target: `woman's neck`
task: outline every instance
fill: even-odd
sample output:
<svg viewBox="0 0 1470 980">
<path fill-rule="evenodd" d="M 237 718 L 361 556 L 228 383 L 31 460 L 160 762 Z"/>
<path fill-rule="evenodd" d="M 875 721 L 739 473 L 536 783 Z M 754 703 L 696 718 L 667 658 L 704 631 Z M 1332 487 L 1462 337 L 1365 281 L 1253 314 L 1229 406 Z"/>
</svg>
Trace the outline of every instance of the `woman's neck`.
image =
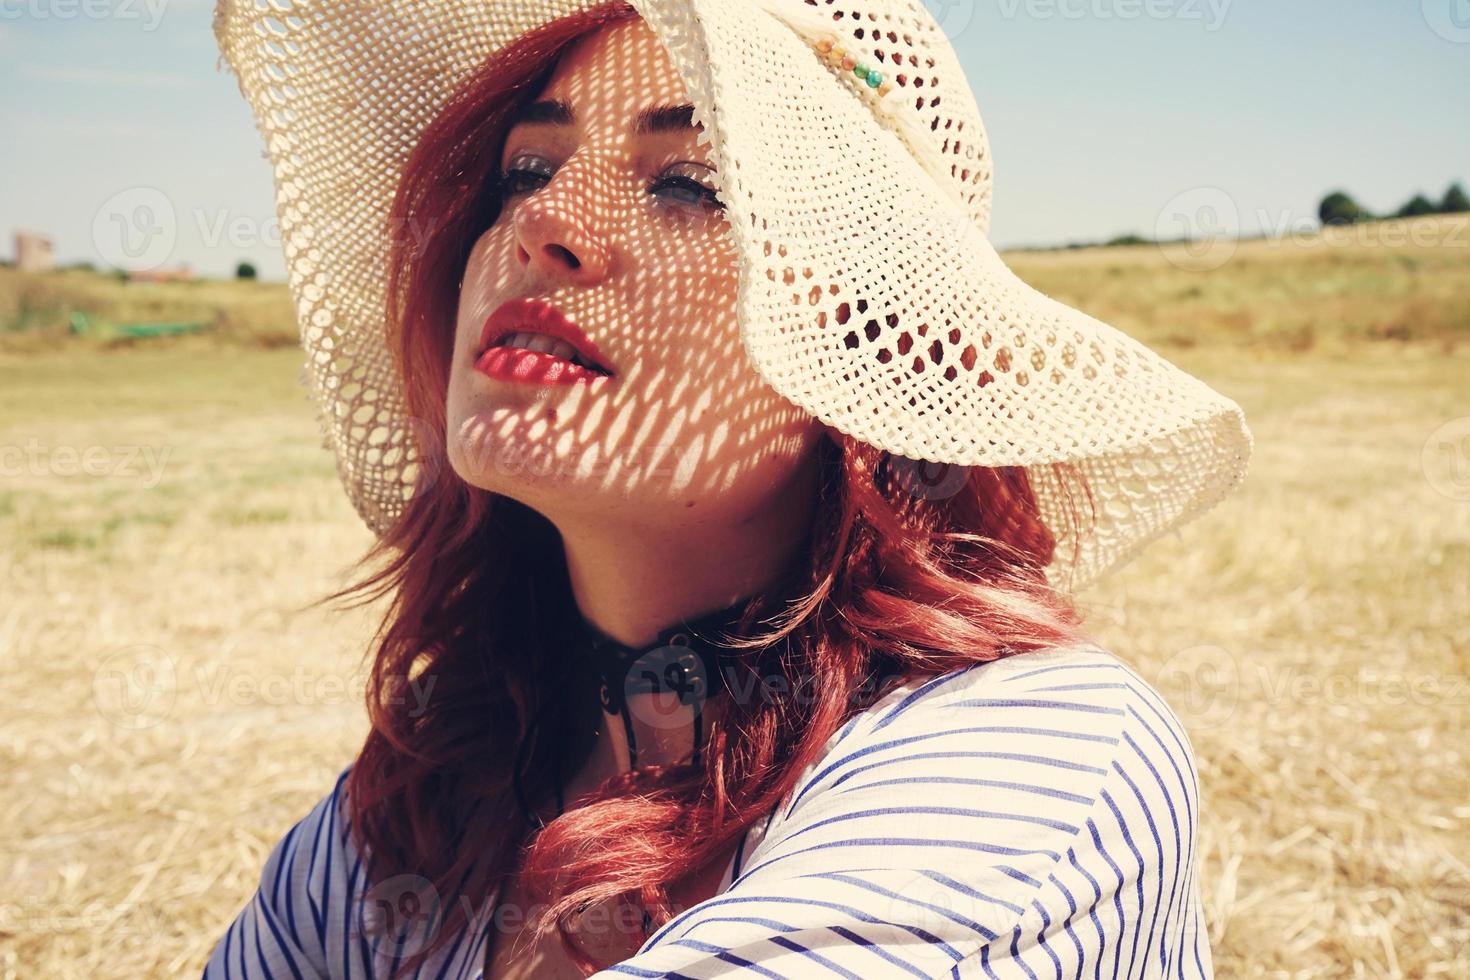
<svg viewBox="0 0 1470 980">
<path fill-rule="evenodd" d="M 724 607 L 773 585 L 805 549 L 816 499 L 817 459 L 813 453 L 810 464 L 798 470 L 790 487 L 767 498 L 774 502 L 753 513 L 704 513 L 698 521 L 678 513 L 655 528 L 605 523 L 595 515 L 558 516 L 552 519 L 560 534 L 574 599 L 583 616 L 608 636 L 628 645 L 652 644 L 662 629 Z"/>
</svg>

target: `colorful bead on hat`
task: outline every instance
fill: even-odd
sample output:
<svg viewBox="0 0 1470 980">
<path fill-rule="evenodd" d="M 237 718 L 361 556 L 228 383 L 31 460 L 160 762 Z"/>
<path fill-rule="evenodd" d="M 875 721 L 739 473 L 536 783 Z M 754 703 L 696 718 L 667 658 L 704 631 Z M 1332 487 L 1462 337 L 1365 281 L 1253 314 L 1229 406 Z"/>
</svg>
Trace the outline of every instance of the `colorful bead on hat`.
<svg viewBox="0 0 1470 980">
<path fill-rule="evenodd" d="M 893 88 L 892 82 L 885 79 L 881 73 L 867 64 L 858 61 L 841 46 L 836 35 L 829 33 L 817 41 L 815 45 L 816 49 L 828 64 L 851 72 L 858 78 L 866 82 L 869 88 L 876 89 L 879 96 L 886 96 Z"/>
</svg>

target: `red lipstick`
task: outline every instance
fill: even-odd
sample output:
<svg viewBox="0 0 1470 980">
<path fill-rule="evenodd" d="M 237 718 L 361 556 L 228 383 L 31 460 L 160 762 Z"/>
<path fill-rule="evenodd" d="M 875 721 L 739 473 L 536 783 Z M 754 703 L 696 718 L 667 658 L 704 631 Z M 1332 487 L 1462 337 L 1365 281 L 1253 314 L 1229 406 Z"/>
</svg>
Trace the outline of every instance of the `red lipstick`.
<svg viewBox="0 0 1470 980">
<path fill-rule="evenodd" d="M 613 377 L 613 370 L 594 342 L 553 305 L 543 300 L 517 298 L 502 305 L 493 311 L 483 327 L 475 361 L 475 370 L 498 380 L 526 382 L 545 385 L 593 383 Z M 559 354 L 500 344 L 505 339 L 521 333 L 538 335 L 568 344 L 575 352 L 575 361 L 562 349 Z"/>
</svg>

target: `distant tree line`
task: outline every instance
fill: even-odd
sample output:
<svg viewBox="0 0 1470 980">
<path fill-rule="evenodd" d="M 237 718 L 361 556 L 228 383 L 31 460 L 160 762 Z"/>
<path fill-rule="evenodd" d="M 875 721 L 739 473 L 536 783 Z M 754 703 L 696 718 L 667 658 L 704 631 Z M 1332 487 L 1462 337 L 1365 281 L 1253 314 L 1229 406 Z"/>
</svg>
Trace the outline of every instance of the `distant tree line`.
<svg viewBox="0 0 1470 980">
<path fill-rule="evenodd" d="M 1363 221 L 1470 212 L 1470 197 L 1459 182 L 1454 182 L 1446 191 L 1438 204 L 1420 192 L 1392 213 L 1376 215 L 1360 205 L 1346 192 L 1336 191 L 1326 196 L 1319 206 L 1319 219 L 1323 225 L 1345 225 Z M 1113 246 L 1159 245 L 1171 243 L 1135 233 L 1126 233 L 1101 242 L 1074 242 L 1059 246 L 1051 246 L 1052 249 L 1084 249 L 1098 245 Z"/>
<path fill-rule="evenodd" d="M 238 280 L 256 280 L 258 276 L 258 271 L 255 265 L 247 261 L 243 261 L 237 264 L 234 277 Z M 81 260 L 58 265 L 58 269 L 65 271 L 77 270 L 96 273 L 100 271 L 94 263 L 86 260 Z M 108 268 L 104 273 L 120 281 L 128 281 L 128 271 L 118 268 Z M 14 268 L 14 259 L 0 258 L 0 268 Z"/>
<path fill-rule="evenodd" d="M 1364 208 L 1344 191 L 1335 191 L 1324 198 L 1319 207 L 1319 217 L 1323 225 L 1345 225 L 1363 221 L 1395 217 L 1401 218 L 1437 214 L 1460 213 L 1470 211 L 1470 197 L 1457 181 L 1449 187 L 1439 203 L 1435 203 L 1421 193 L 1414 196 L 1391 214 L 1375 215 Z"/>
</svg>

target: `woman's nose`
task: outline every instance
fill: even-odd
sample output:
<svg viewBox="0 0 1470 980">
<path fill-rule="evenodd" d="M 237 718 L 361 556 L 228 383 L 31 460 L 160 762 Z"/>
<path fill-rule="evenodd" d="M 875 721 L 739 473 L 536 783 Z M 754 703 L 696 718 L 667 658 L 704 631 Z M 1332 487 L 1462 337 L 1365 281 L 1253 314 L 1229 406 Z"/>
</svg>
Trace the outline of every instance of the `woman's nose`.
<svg viewBox="0 0 1470 980">
<path fill-rule="evenodd" d="M 594 233 L 587 220 L 593 207 L 588 195 L 566 185 L 559 187 L 554 184 L 544 188 L 521 203 L 512 220 L 517 242 L 517 258 L 548 278 L 588 285 L 601 280 L 607 274 L 609 262 L 608 246 Z"/>
</svg>

